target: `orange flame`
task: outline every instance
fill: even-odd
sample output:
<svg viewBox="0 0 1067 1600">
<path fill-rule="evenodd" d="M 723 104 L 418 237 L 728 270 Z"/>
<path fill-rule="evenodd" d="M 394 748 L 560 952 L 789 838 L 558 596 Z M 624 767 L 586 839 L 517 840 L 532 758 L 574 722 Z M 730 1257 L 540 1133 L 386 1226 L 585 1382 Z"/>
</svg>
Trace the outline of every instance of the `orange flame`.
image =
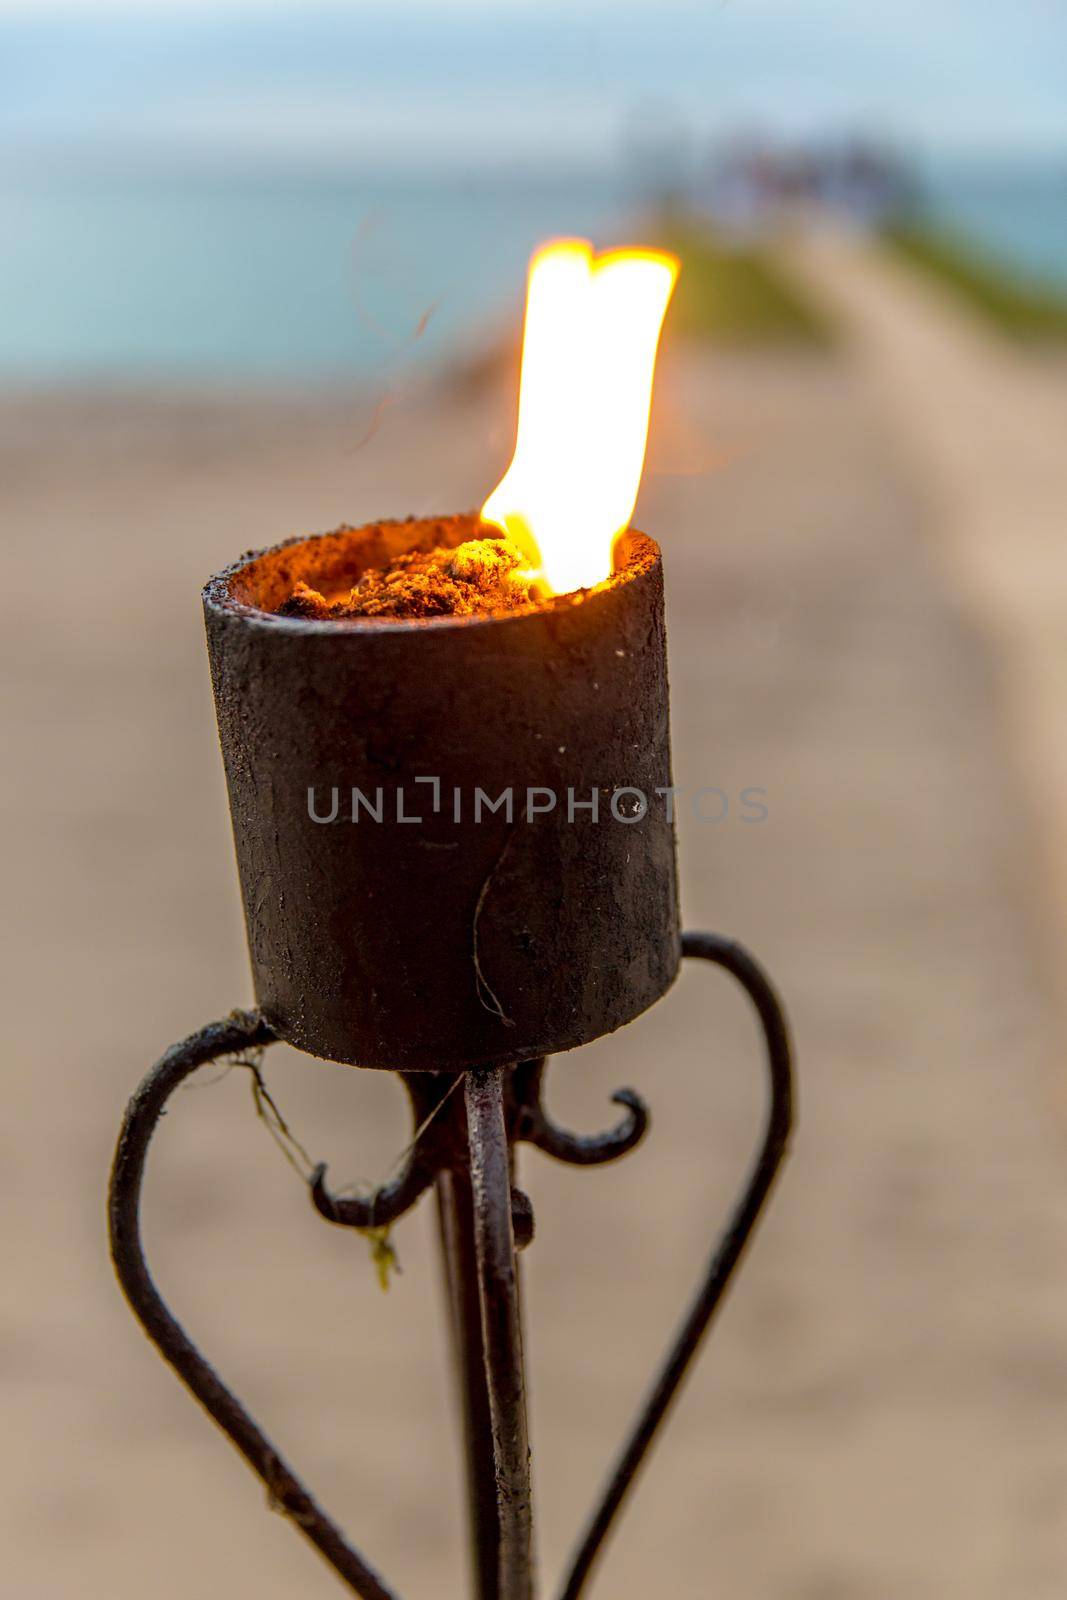
<svg viewBox="0 0 1067 1600">
<path fill-rule="evenodd" d="M 529 556 L 536 576 L 554 594 L 594 585 L 611 575 L 614 540 L 627 528 L 637 497 L 646 446 L 655 362 L 660 330 L 680 265 L 671 255 L 641 249 L 614 250 L 595 259 L 588 241 L 567 239 L 546 244 L 535 253 L 529 268 L 515 453 L 507 472 L 482 509 L 482 518 L 508 534 Z"/>
</svg>

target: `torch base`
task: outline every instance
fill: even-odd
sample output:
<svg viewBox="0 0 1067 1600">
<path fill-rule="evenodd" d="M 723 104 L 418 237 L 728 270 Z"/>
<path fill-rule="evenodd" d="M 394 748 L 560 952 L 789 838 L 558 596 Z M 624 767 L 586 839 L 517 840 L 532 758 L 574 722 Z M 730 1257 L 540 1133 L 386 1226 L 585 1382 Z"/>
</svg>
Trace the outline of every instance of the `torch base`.
<svg viewBox="0 0 1067 1600">
<path fill-rule="evenodd" d="M 437 1189 L 448 1303 L 466 1439 L 473 1570 L 477 1600 L 531 1600 L 534 1589 L 529 1460 L 517 1249 L 533 1237 L 529 1202 L 513 1185 L 514 1149 L 523 1141 L 562 1161 L 594 1166 L 633 1149 L 648 1127 L 647 1111 L 632 1090 L 614 1096 L 626 1112 L 617 1127 L 602 1136 L 579 1137 L 552 1123 L 540 1099 L 543 1061 L 526 1061 L 507 1069 L 479 1068 L 466 1074 L 462 1088 L 434 1074 L 405 1075 L 417 1129 L 404 1169 L 392 1183 L 367 1198 L 331 1196 L 321 1166 L 311 1177 L 312 1199 L 319 1213 L 338 1225 L 379 1229 L 399 1217 L 432 1182 Z M 116 1150 L 109 1194 L 111 1249 L 116 1271 L 131 1307 L 158 1350 L 267 1486 L 272 1506 L 286 1514 L 353 1593 L 367 1600 L 398 1600 L 394 1592 L 321 1509 L 257 1424 L 181 1328 L 150 1277 L 140 1234 L 140 1201 L 148 1149 L 153 1132 L 174 1090 L 200 1066 L 227 1056 L 259 1071 L 255 1054 L 277 1037 L 259 1012 L 236 1012 L 167 1051 L 129 1102 Z M 786 1152 L 793 1119 L 791 1047 L 780 1003 L 762 970 L 738 944 L 709 934 L 689 934 L 684 937 L 684 954 L 723 967 L 739 981 L 755 1007 L 764 1036 L 770 1095 L 765 1132 L 751 1175 L 584 1532 L 561 1589 L 561 1600 L 576 1600 L 721 1301 L 758 1221 Z"/>
</svg>

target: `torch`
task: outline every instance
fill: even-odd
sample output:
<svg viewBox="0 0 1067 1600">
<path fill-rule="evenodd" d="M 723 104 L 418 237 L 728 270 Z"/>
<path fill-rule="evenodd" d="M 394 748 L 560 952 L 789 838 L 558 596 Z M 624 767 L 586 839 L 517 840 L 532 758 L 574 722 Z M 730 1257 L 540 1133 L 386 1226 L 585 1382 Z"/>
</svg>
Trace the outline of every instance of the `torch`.
<svg viewBox="0 0 1067 1600">
<path fill-rule="evenodd" d="M 532 1206 L 516 1183 L 516 1147 L 525 1141 L 558 1160 L 592 1166 L 626 1155 L 645 1135 L 649 1112 L 632 1090 L 618 1091 L 622 1119 L 603 1135 L 581 1138 L 552 1121 L 540 1098 L 545 1059 L 610 1034 L 662 998 L 685 955 L 725 966 L 747 990 L 763 1027 L 770 1089 L 766 1131 L 750 1178 L 580 1540 L 560 1595 L 577 1597 L 741 1257 L 784 1155 L 791 1121 L 791 1052 L 781 1008 L 761 968 L 733 941 L 680 931 L 676 882 L 662 563 L 657 544 L 629 526 L 642 470 L 658 339 L 678 265 L 660 253 L 627 249 L 595 258 L 585 241 L 559 240 L 539 250 L 529 271 L 515 457 L 479 514 L 377 523 L 294 540 L 242 558 L 210 580 L 203 593 L 207 638 L 257 1006 L 206 1028 L 165 1053 L 130 1102 L 116 1151 L 109 1202 L 113 1259 L 130 1304 L 162 1354 L 268 1486 L 272 1500 L 364 1600 L 390 1600 L 394 1593 L 331 1521 L 172 1316 L 147 1271 L 139 1233 L 139 1201 L 149 1140 L 170 1094 L 201 1064 L 228 1056 L 245 1060 L 280 1038 L 310 1056 L 398 1073 L 411 1101 L 415 1133 L 398 1174 L 369 1196 L 335 1194 L 323 1166 L 310 1173 L 312 1203 L 331 1224 L 383 1234 L 429 1189 L 435 1190 L 465 1440 L 474 1594 L 481 1600 L 532 1600 L 533 1574 L 529 1447 L 516 1253 L 533 1239 Z"/>
</svg>

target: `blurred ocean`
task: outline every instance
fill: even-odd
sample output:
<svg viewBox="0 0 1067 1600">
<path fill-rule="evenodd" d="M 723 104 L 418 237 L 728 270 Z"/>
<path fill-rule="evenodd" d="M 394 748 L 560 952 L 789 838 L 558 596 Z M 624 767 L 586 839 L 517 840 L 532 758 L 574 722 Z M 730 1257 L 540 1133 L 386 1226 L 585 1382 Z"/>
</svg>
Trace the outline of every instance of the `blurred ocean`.
<svg viewBox="0 0 1067 1600">
<path fill-rule="evenodd" d="M 488 315 L 521 308 L 527 258 L 539 239 L 561 232 L 595 236 L 623 213 L 620 195 L 599 180 L 442 182 L 392 181 L 386 186 L 328 176 L 266 180 L 251 176 L 79 176 L 43 173 L 18 180 L 0 178 L 0 379 L 49 383 L 98 381 L 255 382 L 276 378 L 341 382 L 438 361 Z"/>
<path fill-rule="evenodd" d="M 590 177 L 424 182 L 393 179 L 387 185 L 347 178 L 74 173 L 44 170 L 0 177 L 0 381 L 20 383 L 216 383 L 349 381 L 437 363 L 488 317 L 520 306 L 526 259 L 538 239 L 575 231 L 609 242 L 630 210 L 619 183 Z M 1024 272 L 1067 284 L 1067 165 L 1005 172 L 932 171 L 925 185 L 929 210 Z"/>
<path fill-rule="evenodd" d="M 1026 276 L 1067 289 L 1067 155 L 1062 160 L 982 169 L 966 165 L 938 164 L 923 176 L 924 208 L 932 220 L 941 222 Z"/>
</svg>

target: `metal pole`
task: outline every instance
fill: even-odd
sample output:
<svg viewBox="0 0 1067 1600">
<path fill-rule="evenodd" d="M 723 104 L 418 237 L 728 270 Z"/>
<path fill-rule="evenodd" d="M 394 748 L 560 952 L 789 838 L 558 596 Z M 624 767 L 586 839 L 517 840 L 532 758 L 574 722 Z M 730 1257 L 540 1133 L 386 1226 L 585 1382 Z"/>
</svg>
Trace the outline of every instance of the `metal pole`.
<svg viewBox="0 0 1067 1600">
<path fill-rule="evenodd" d="M 474 1240 L 473 1197 L 469 1173 L 459 1170 L 443 1170 L 435 1180 L 451 1343 L 463 1432 L 469 1517 L 472 1587 L 477 1600 L 499 1600 L 499 1522 L 496 1503 L 494 1453 L 488 1390 L 486 1380 L 477 1264 Z"/>
<path fill-rule="evenodd" d="M 511 1204 L 510 1151 L 504 1112 L 503 1082 L 506 1069 L 488 1068 L 469 1071 L 464 1082 L 470 1153 L 475 1250 L 477 1261 L 485 1377 L 488 1392 L 494 1455 L 496 1501 L 499 1524 L 499 1600 L 532 1600 L 532 1519 L 529 1452 L 521 1328 Z"/>
</svg>

